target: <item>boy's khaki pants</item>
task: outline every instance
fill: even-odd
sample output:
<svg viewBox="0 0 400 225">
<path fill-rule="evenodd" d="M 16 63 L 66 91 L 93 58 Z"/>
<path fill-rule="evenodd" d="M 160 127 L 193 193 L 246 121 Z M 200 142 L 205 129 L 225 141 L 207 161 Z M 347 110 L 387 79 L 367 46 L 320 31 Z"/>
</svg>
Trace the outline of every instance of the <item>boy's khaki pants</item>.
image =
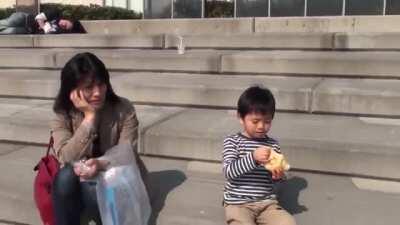
<svg viewBox="0 0 400 225">
<path fill-rule="evenodd" d="M 296 223 L 292 215 L 291 215 L 284 209 L 280 206 L 277 201 L 270 201 L 266 202 L 247 203 L 238 205 L 232 205 L 224 204 L 226 219 L 226 223 L 229 225 L 296 225 Z"/>
</svg>

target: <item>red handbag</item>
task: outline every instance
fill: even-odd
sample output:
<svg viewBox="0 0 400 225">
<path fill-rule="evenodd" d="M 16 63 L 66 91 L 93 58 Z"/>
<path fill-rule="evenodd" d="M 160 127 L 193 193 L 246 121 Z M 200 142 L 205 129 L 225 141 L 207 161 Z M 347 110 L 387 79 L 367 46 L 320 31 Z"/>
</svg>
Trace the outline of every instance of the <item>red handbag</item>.
<svg viewBox="0 0 400 225">
<path fill-rule="evenodd" d="M 55 151 L 53 147 L 54 141 L 51 134 L 46 155 L 42 157 L 38 164 L 35 166 L 34 171 L 38 171 L 34 180 L 34 198 L 35 202 L 40 214 L 40 216 L 44 225 L 55 225 L 55 219 L 51 193 L 52 189 L 53 181 L 58 171 L 59 171 L 60 165 L 55 155 Z M 50 154 L 50 149 L 52 149 L 54 154 Z"/>
</svg>

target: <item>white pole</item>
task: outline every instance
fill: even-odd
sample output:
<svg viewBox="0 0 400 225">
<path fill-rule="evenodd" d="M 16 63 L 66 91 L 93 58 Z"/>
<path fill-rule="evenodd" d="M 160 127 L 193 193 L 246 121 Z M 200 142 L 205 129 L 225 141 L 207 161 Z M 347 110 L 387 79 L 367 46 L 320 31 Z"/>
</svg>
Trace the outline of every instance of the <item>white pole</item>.
<svg viewBox="0 0 400 225">
<path fill-rule="evenodd" d="M 268 17 L 271 17 L 271 0 L 268 0 Z"/>
<path fill-rule="evenodd" d="M 307 5 L 308 1 L 306 0 L 305 0 L 304 5 L 304 17 L 308 16 L 307 15 Z"/>
<path fill-rule="evenodd" d="M 238 0 L 234 0 L 234 18 L 236 18 L 237 12 L 237 3 L 236 5 L 237 1 Z"/>
<path fill-rule="evenodd" d="M 383 15 L 387 15 L 386 14 L 387 0 L 384 0 L 383 3 Z"/>
<path fill-rule="evenodd" d="M 202 9 L 201 14 L 201 18 L 204 18 L 205 16 L 205 1 L 207 0 L 202 0 L 202 6 L 201 11 Z"/>
<path fill-rule="evenodd" d="M 342 16 L 346 15 L 345 14 L 346 6 L 345 7 L 346 3 L 346 0 L 341 1 L 343 2 L 342 9 Z"/>
<path fill-rule="evenodd" d="M 171 0 L 171 18 L 174 18 L 174 0 Z"/>
</svg>

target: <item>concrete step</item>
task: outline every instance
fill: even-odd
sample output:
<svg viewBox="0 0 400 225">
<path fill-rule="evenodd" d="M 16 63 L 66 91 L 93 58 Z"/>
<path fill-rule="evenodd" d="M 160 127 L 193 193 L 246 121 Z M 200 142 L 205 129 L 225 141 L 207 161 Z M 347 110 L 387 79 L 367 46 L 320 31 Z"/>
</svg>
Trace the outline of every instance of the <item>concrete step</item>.
<svg viewBox="0 0 400 225">
<path fill-rule="evenodd" d="M 257 33 L 282 32 L 309 32 L 307 33 L 316 32 L 346 32 L 350 33 L 355 32 L 369 32 L 373 33 L 382 32 L 400 32 L 400 26 L 398 22 L 399 16 L 397 15 L 375 16 L 349 16 L 334 16 L 312 17 L 262 17 L 254 18 L 254 32 Z"/>
<path fill-rule="evenodd" d="M 400 168 L 398 163 L 400 159 L 399 145 L 400 119 L 365 118 L 322 115 L 279 113 L 275 117 L 271 135 L 281 141 L 282 149 L 287 155 L 291 164 L 294 168 L 338 173 L 355 174 L 399 179 L 397 172 Z M 220 111 L 193 109 L 179 114 L 148 130 L 144 138 L 145 154 L 171 156 L 202 160 L 220 160 L 223 137 L 230 133 L 234 133 L 240 130 L 235 111 Z"/>
<path fill-rule="evenodd" d="M 203 34 L 235 34 L 242 33 L 246 34 L 259 33 L 282 32 L 378 32 L 400 32 L 400 26 L 398 22 L 399 15 L 387 15 L 385 16 L 344 16 L 304 17 L 267 17 L 245 18 L 213 18 L 191 19 L 155 19 L 133 20 L 114 20 L 92 21 L 82 21 L 82 24 L 89 33 L 104 34 L 134 34 L 132 35 L 143 34 L 149 35 L 156 34 L 178 34 L 182 35 Z"/>
<path fill-rule="evenodd" d="M 400 179 L 398 172 L 400 168 L 400 154 L 399 150 L 400 142 L 398 138 L 400 131 L 400 119 L 392 119 L 303 114 L 285 113 L 278 113 L 275 117 L 271 135 L 281 142 L 282 148 L 294 168 L 311 171 L 319 171 L 389 179 Z M 232 110 L 216 110 L 175 108 L 151 106 L 136 106 L 140 123 L 140 153 L 148 155 L 177 158 L 184 158 L 190 160 L 221 161 L 222 143 L 224 136 L 240 131 L 239 123 L 236 118 L 236 112 Z M 51 117 L 51 101 L 41 100 L 0 99 L 1 114 L 0 119 L 0 139 L 14 142 L 37 143 L 45 144 L 49 134 L 48 122 Z"/>
<path fill-rule="evenodd" d="M 99 56 L 110 70 L 120 70 L 178 72 L 237 74 L 245 75 L 250 74 L 310 76 L 325 77 L 357 77 L 390 78 L 399 79 L 398 71 L 400 68 L 400 52 L 388 52 L 376 51 L 372 52 L 314 51 L 245 51 L 223 50 L 187 50 L 184 55 L 179 55 L 176 50 L 156 50 L 122 49 L 107 50 L 99 49 L 0 49 L 0 68 L 62 68 L 69 59 L 78 52 L 90 51 Z"/>
<path fill-rule="evenodd" d="M 120 50 L 88 50 L 94 53 L 103 60 L 103 61 L 109 69 L 118 70 L 130 70 L 153 71 L 181 71 L 204 72 L 218 72 L 220 63 L 221 52 L 210 50 L 200 50 L 188 51 L 183 55 L 179 55 L 176 50 L 130 50 L 122 49 Z M 67 51 L 57 53 L 55 67 L 58 68 L 62 68 L 67 61 L 74 55 L 76 54 L 76 51 L 65 52 Z"/>
<path fill-rule="evenodd" d="M 400 80 L 350 79 L 300 77 L 233 75 L 198 74 L 186 73 L 131 72 L 111 72 L 111 78 L 114 90 L 119 94 L 128 98 L 132 101 L 138 103 L 150 104 L 187 105 L 199 107 L 216 107 L 235 108 L 238 98 L 244 89 L 255 84 L 263 85 L 271 89 L 277 100 L 277 109 L 282 110 L 344 114 L 350 114 L 384 116 L 395 117 L 399 116 L 400 105 L 398 101 L 400 94 Z M 0 73 L 0 96 L 7 97 L 11 96 L 23 98 L 55 98 L 58 89 L 60 72 L 55 70 L 2 69 Z"/>
<path fill-rule="evenodd" d="M 253 33 L 253 18 L 240 18 L 235 19 L 229 18 L 212 18 L 208 19 L 175 19 L 171 20 L 167 19 L 133 20 L 108 20 L 86 21 L 81 21 L 88 33 L 103 34 L 128 34 L 132 35 L 143 34 L 147 35 L 160 34 L 177 34 L 181 35 L 188 34 L 209 34 L 210 32 L 214 34 L 226 34 L 249 33 Z"/>
<path fill-rule="evenodd" d="M 164 43 L 164 39 L 163 35 L 134 35 L 130 36 L 124 35 L 105 35 L 85 34 L 81 35 L 71 34 L 66 35 L 38 35 L 32 36 L 33 40 L 33 47 L 38 48 L 60 47 L 83 48 L 163 48 Z"/>
<path fill-rule="evenodd" d="M 119 94 L 126 97 L 135 102 L 176 105 L 186 105 L 216 107 L 227 107 L 232 108 L 236 107 L 237 100 L 243 90 L 252 85 L 257 84 L 268 85 L 274 93 L 277 99 L 278 103 L 277 107 L 282 110 L 309 111 L 313 87 L 314 87 L 322 80 L 319 78 L 307 78 L 254 76 L 232 76 L 226 75 L 222 76 L 211 74 L 169 73 L 147 72 L 111 72 L 111 81 L 113 85 L 113 89 Z M 56 70 L 0 70 L 0 96 L 14 96 L 24 98 L 54 98 L 58 91 L 60 71 Z"/>
<path fill-rule="evenodd" d="M 399 103 L 400 95 L 399 80 L 385 80 L 363 79 L 325 79 L 313 89 L 312 105 L 311 107 L 313 112 L 336 113 L 364 114 L 377 115 L 389 115 L 393 117 L 399 118 L 400 102 Z"/>
<path fill-rule="evenodd" d="M 347 76 L 358 77 L 394 77 L 398 78 L 399 62 L 400 52 L 342 52 L 334 51 L 330 52 L 314 51 L 249 51 L 247 52 L 243 51 L 238 53 L 225 54 L 222 56 L 221 69 L 221 73 L 248 73 L 271 74 L 287 74 L 311 76 L 315 75 L 327 77 L 343 77 Z"/>
<path fill-rule="evenodd" d="M 164 39 L 163 35 L 107 35 L 85 34 L 64 34 L 60 35 L 0 35 L 0 47 L 11 48 L 11 47 L 24 48 L 57 48 L 55 47 L 64 48 L 163 48 L 164 43 Z"/>
<path fill-rule="evenodd" d="M 355 50 L 359 49 L 366 50 L 400 50 L 400 45 L 398 41 L 400 37 L 400 33 L 396 32 L 376 33 L 367 33 L 336 33 L 334 40 L 334 49 Z"/>
<path fill-rule="evenodd" d="M 53 48 L 57 47 L 62 48 L 165 48 L 177 47 L 179 43 L 178 35 L 182 37 L 186 48 L 209 48 L 232 49 L 244 48 L 245 49 L 333 49 L 334 37 L 334 33 L 305 33 L 301 34 L 297 33 L 272 33 L 270 34 L 246 34 L 224 35 L 213 34 L 203 35 L 184 35 L 172 34 L 166 35 L 162 34 L 156 35 L 112 35 L 90 34 L 67 34 L 51 36 L 45 35 L 4 35 L 0 36 L 0 47 L 7 48 L 15 47 L 20 48 Z"/>
<path fill-rule="evenodd" d="M 0 117 L 0 123 L 2 127 L 0 134 L 0 141 L 8 141 L 21 142 L 35 144 L 47 144 L 49 137 L 49 123 L 53 115 L 52 108 L 53 101 L 46 100 L 12 99 L 7 99 L 1 98 L 0 101 L 1 108 Z M 135 106 L 140 118 L 140 125 L 139 125 L 141 134 L 142 134 L 151 127 L 170 117 L 183 111 L 183 108 L 173 107 L 140 106 L 139 106 Z M 33 131 L 26 134 L 26 129 Z"/>
<path fill-rule="evenodd" d="M 141 34 L 131 35 L 112 34 L 108 35 L 102 34 L 72 34 L 54 35 L 50 36 L 46 35 L 0 35 L 0 47 L 5 48 L 101 48 L 176 48 L 180 43 L 179 36 L 183 38 L 183 44 L 188 48 L 236 49 L 251 49 L 255 50 L 268 49 L 276 49 L 281 50 L 285 49 L 334 50 L 396 50 L 400 49 L 398 41 L 400 33 L 387 32 L 385 33 L 343 33 L 321 32 L 317 33 L 303 32 L 279 32 L 277 33 L 225 34 L 163 34 L 145 35 Z"/>
<path fill-rule="evenodd" d="M 98 49 L 55 49 L 0 49 L 0 68 L 62 68 L 69 59 L 77 53 L 89 51 L 101 58 L 108 68 L 112 70 L 138 70 L 161 71 L 181 71 L 204 72 L 218 72 L 220 63 L 220 52 L 211 50 L 195 50 L 187 52 L 183 55 L 179 55 L 176 50 L 151 50 L 129 49 L 104 50 Z"/>
<path fill-rule="evenodd" d="M 333 49 L 333 42 L 334 34 L 330 33 L 271 33 L 267 34 L 260 33 L 256 34 L 242 34 L 218 35 L 214 34 L 192 35 L 183 35 L 183 42 L 186 48 L 205 48 L 228 49 Z M 178 47 L 180 41 L 176 35 L 166 35 L 165 44 L 165 48 Z"/>
<path fill-rule="evenodd" d="M 288 211 L 294 215 L 298 224 L 343 225 L 374 225 L 383 223 L 394 224 L 400 219 L 397 212 L 400 200 L 400 183 L 359 178 L 306 173 L 291 171 L 286 182 L 280 185 L 280 202 Z M 220 168 L 221 164 L 207 164 L 203 163 L 202 167 L 192 167 L 193 162 L 181 160 L 174 160 L 141 156 L 149 170 L 150 192 L 154 206 L 152 224 L 163 225 L 189 224 L 202 225 L 224 225 L 224 212 L 221 203 L 224 182 L 220 170 L 207 173 L 209 167 L 216 167 Z M 13 173 L 0 173 L 0 219 L 1 223 L 12 224 L 37 225 L 41 224 L 32 197 L 33 192 L 32 187 L 34 173 L 32 169 L 39 159 L 43 156 L 45 149 L 41 147 L 5 144 L 0 144 L 0 168 L 4 171 L 13 171 Z"/>
</svg>

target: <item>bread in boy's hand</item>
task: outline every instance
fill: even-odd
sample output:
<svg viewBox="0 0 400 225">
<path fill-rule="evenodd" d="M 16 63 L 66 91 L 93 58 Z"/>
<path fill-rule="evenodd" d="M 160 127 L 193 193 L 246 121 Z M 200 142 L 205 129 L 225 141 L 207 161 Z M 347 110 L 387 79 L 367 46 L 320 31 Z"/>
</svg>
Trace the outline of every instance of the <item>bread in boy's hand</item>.
<svg viewBox="0 0 400 225">
<path fill-rule="evenodd" d="M 280 169 L 283 171 L 288 171 L 290 168 L 290 166 L 283 155 L 284 154 L 277 153 L 276 151 L 272 150 L 271 149 L 268 162 L 264 165 L 266 169 L 270 171 L 278 169 Z"/>
</svg>

